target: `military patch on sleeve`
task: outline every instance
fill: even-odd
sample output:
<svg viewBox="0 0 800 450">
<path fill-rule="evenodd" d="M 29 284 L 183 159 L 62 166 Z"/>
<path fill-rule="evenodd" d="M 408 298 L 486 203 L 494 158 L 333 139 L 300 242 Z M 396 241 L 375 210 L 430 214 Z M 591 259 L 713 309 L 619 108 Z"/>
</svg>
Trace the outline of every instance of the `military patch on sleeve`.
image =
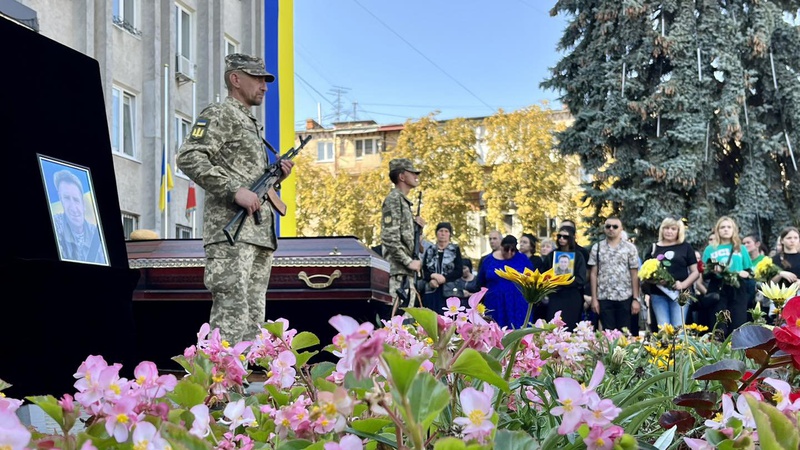
<svg viewBox="0 0 800 450">
<path fill-rule="evenodd" d="M 389 224 L 392 222 L 392 219 L 390 215 L 386 215 L 384 218 L 384 223 Z"/>
<path fill-rule="evenodd" d="M 205 135 L 206 128 L 209 122 L 207 119 L 198 119 L 195 123 L 190 134 L 191 138 L 197 140 L 202 139 Z"/>
</svg>

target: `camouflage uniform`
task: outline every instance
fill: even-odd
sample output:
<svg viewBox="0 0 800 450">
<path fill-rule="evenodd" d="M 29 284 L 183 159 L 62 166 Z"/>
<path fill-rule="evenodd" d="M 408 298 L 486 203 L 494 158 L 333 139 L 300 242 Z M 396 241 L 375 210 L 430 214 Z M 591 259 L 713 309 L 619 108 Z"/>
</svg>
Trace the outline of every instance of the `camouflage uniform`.
<svg viewBox="0 0 800 450">
<path fill-rule="evenodd" d="M 397 301 L 397 291 L 402 285 L 406 278 L 414 275 L 414 271 L 407 267 L 413 259 L 420 259 L 415 251 L 418 245 L 414 243 L 415 225 L 411 202 L 405 194 L 395 187 L 389 192 L 382 205 L 382 226 L 381 231 L 382 255 L 390 264 L 390 279 L 389 288 L 393 298 Z M 395 167 L 401 168 L 414 172 L 418 172 L 408 159 L 395 159 L 390 162 L 390 172 Z"/>
<path fill-rule="evenodd" d="M 262 127 L 247 105 L 232 97 L 228 97 L 221 103 L 211 104 L 200 113 L 190 134 L 179 150 L 177 165 L 188 177 L 205 190 L 203 241 L 206 257 L 204 284 L 211 291 L 213 303 L 210 318 L 211 329 L 218 327 L 223 338 L 232 343 L 253 339 L 266 318 L 266 294 L 272 263 L 272 254 L 277 245 L 273 210 L 267 205 L 261 208 L 262 222 L 257 226 L 253 217 L 247 217 L 235 246 L 229 245 L 222 229 L 240 209 L 233 199 L 239 188 L 249 188 L 265 171 L 269 163 L 261 135 Z M 226 56 L 226 71 L 241 70 L 256 76 L 266 76 L 263 59 L 239 54 Z M 275 78 L 269 75 L 267 81 Z"/>
</svg>

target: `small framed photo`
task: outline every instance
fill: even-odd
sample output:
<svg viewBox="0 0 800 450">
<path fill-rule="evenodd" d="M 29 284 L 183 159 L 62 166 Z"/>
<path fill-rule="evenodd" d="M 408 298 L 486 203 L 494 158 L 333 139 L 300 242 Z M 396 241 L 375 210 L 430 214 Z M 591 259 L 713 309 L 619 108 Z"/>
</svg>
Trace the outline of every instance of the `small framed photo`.
<svg viewBox="0 0 800 450">
<path fill-rule="evenodd" d="M 569 274 L 570 275 L 574 274 L 574 269 L 575 253 L 573 252 L 555 251 L 553 252 L 554 256 L 553 265 L 556 276 L 557 275 Z"/>
<path fill-rule="evenodd" d="M 73 262 L 108 266 L 108 253 L 98 210 L 90 169 L 84 167 L 37 153 L 38 160 L 47 198 L 49 210 L 60 260 Z"/>
</svg>

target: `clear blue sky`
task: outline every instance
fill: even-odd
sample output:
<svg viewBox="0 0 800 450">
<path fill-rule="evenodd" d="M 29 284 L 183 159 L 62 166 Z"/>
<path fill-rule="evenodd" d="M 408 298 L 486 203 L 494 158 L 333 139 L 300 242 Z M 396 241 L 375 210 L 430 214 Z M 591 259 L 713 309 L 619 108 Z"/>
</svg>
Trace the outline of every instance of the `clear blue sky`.
<svg viewBox="0 0 800 450">
<path fill-rule="evenodd" d="M 324 125 L 336 121 L 337 88 L 341 88 L 339 121 L 352 120 L 355 101 L 356 120 L 371 119 L 381 124 L 400 123 L 439 111 L 438 119 L 488 116 L 500 109 L 512 111 L 549 100 L 551 108 L 560 108 L 559 94 L 538 87 L 561 56 L 556 47 L 566 22 L 564 17 L 550 17 L 549 12 L 554 0 L 294 0 L 295 87 L 296 129 L 302 129 L 306 118 L 316 118 L 319 103 Z"/>
</svg>

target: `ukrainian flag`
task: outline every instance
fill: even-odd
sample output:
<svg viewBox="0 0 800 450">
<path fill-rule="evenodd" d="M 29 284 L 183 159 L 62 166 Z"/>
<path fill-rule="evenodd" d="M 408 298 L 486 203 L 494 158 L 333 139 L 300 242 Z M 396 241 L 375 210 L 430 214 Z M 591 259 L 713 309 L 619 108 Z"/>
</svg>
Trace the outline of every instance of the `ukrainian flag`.
<svg viewBox="0 0 800 450">
<path fill-rule="evenodd" d="M 265 60 L 268 72 L 276 75 L 276 81 L 270 85 L 265 101 L 266 113 L 266 139 L 282 154 L 295 145 L 294 119 L 294 91 L 293 0 L 279 0 L 265 3 Z M 276 230 L 279 236 L 296 236 L 296 227 L 295 176 L 293 175 L 281 183 L 282 188 L 280 192 L 281 199 L 288 205 L 287 215 L 279 218 Z M 270 162 L 274 162 L 276 158 L 268 152 Z"/>
<path fill-rule="evenodd" d="M 170 192 L 173 188 L 174 184 L 171 167 L 166 161 L 166 157 L 162 159 L 161 181 L 159 205 L 161 211 L 164 211 L 168 202 L 170 202 Z"/>
</svg>

